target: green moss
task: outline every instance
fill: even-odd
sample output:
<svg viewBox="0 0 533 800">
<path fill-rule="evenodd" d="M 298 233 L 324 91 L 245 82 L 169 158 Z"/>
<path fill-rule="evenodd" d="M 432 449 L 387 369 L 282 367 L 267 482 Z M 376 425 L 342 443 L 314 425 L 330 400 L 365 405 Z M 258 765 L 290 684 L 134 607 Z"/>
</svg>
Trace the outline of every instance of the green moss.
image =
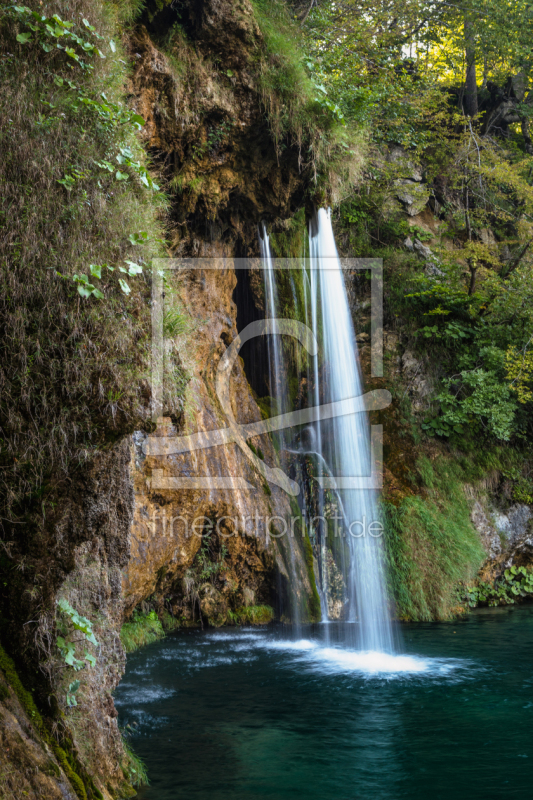
<svg viewBox="0 0 533 800">
<path fill-rule="evenodd" d="M 165 632 L 161 622 L 154 611 L 145 614 L 134 612 L 132 621 L 124 624 L 121 629 L 120 636 L 123 645 L 127 653 L 133 652 L 141 647 L 165 637 Z"/>
<path fill-rule="evenodd" d="M 10 695 L 8 688 L 2 684 L 1 686 L 0 684 L 0 701 L 7 699 Z"/>
<path fill-rule="evenodd" d="M 64 750 L 53 741 L 51 745 L 55 755 L 68 778 L 76 793 L 80 800 L 87 800 L 87 794 L 85 786 L 82 780 L 74 771 Z"/>
<path fill-rule="evenodd" d="M 233 611 L 229 611 L 227 615 L 227 624 L 242 625 L 248 624 L 257 625 L 262 625 L 270 623 L 274 616 L 274 612 L 273 608 L 267 605 L 259 605 L 257 606 L 243 606 Z"/>
<path fill-rule="evenodd" d="M 311 594 L 307 601 L 309 622 L 319 622 L 321 618 L 321 612 L 320 599 L 317 588 L 314 570 L 314 562 L 313 551 L 309 535 L 306 530 L 303 541 L 304 547 L 305 561 L 311 588 Z"/>
<path fill-rule="evenodd" d="M 256 448 L 251 442 L 248 442 L 248 445 L 251 451 L 262 460 L 264 460 L 264 454 L 260 447 Z"/>
<path fill-rule="evenodd" d="M 479 537 L 470 520 L 471 509 L 464 491 L 464 484 L 475 476 L 481 479 L 486 472 L 475 464 L 463 465 L 449 457 L 440 456 L 434 463 L 423 457 L 416 463 L 425 488 L 425 496 L 405 497 L 397 508 L 391 504 L 384 504 L 389 579 L 391 592 L 395 599 L 398 616 L 403 619 L 416 620 L 450 619 L 458 605 L 457 592 L 460 585 L 472 580 L 485 556 Z"/>
<path fill-rule="evenodd" d="M 179 628 L 181 624 L 180 619 L 176 618 L 165 609 L 164 609 L 160 615 L 160 619 L 164 632 L 168 633 Z"/>
<path fill-rule="evenodd" d="M 29 691 L 25 689 L 17 673 L 14 663 L 0 644 L 0 666 L 9 684 L 14 691 L 31 722 L 45 743 L 51 748 L 80 800 L 87 800 L 87 793 L 84 783 L 72 767 L 65 752 L 52 737 Z"/>
</svg>

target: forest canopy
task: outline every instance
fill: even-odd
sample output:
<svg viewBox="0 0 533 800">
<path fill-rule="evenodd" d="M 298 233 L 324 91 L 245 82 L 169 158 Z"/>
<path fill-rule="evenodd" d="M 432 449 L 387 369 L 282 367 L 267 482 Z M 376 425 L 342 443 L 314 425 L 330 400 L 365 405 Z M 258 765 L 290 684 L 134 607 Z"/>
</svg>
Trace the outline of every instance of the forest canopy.
<svg viewBox="0 0 533 800">
<path fill-rule="evenodd" d="M 304 37 L 306 65 L 318 90 L 336 110 L 346 127 L 364 130 L 367 144 L 366 172 L 359 188 L 347 187 L 337 215 L 347 243 L 356 255 L 380 255 L 389 266 L 387 312 L 390 325 L 401 329 L 409 347 L 431 359 L 437 387 L 430 411 L 421 422 L 425 434 L 446 438 L 463 446 L 479 437 L 525 445 L 533 432 L 533 255 L 533 149 L 530 126 L 533 113 L 532 69 L 533 5 L 527 0 L 464 0 L 432 2 L 425 0 L 307 0 L 292 5 L 292 13 Z M 406 226 L 400 184 L 421 192 L 420 212 L 426 206 L 435 221 L 433 231 L 417 229 L 417 208 Z M 423 270 L 417 256 L 426 253 Z M 414 253 L 411 232 L 418 249 Z"/>
</svg>

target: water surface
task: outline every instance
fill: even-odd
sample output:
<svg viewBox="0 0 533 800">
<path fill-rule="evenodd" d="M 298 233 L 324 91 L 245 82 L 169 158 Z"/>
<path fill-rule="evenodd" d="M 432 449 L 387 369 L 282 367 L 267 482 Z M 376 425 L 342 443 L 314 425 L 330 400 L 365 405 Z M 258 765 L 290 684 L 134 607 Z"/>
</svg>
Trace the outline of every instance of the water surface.
<svg viewBox="0 0 533 800">
<path fill-rule="evenodd" d="M 131 744 L 147 764 L 152 785 L 139 791 L 139 800 L 252 800 L 256 798 L 323 800 L 463 800 L 532 796 L 533 744 L 533 607 L 488 610 L 474 613 L 464 622 L 402 626 L 405 655 L 398 657 L 356 653 L 346 643 L 354 640 L 349 623 L 303 627 L 300 640 L 292 642 L 291 631 L 278 625 L 263 629 L 233 629 L 180 632 L 129 657 L 126 675 L 115 695 L 122 726 L 132 725 Z"/>
</svg>

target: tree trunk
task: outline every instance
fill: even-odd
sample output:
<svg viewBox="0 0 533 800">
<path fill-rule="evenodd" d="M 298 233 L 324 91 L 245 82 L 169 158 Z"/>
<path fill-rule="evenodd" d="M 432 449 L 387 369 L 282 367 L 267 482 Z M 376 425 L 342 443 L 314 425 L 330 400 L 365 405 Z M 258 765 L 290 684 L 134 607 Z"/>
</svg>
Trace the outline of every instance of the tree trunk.
<svg viewBox="0 0 533 800">
<path fill-rule="evenodd" d="M 464 23 L 464 32 L 466 65 L 465 96 L 465 108 L 466 112 L 469 117 L 475 117 L 478 112 L 478 97 L 476 75 L 475 50 L 475 39 L 473 27 L 471 19 L 465 14 Z"/>
</svg>

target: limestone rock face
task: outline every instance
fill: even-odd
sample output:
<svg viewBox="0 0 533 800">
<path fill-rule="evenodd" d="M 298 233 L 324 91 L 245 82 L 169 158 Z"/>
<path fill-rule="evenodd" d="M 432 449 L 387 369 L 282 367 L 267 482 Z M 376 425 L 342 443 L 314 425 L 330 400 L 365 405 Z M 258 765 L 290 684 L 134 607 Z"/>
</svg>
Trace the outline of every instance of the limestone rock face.
<svg viewBox="0 0 533 800">
<path fill-rule="evenodd" d="M 172 234 L 174 254 L 198 255 L 205 239 L 246 246 L 240 256 L 256 250 L 257 222 L 287 218 L 303 205 L 306 180 L 301 166 L 299 146 L 275 146 L 262 103 L 255 59 L 262 46 L 262 39 L 249 2 L 232 3 L 227 0 L 208 0 L 202 4 L 182 3 L 179 20 L 190 36 L 176 35 L 163 51 L 156 45 L 178 19 L 177 14 L 168 8 L 138 29 L 130 42 L 134 68 L 130 82 L 136 110 L 147 120 L 141 135 L 167 179 L 177 189 L 172 211 L 174 222 Z"/>
<path fill-rule="evenodd" d="M 487 512 L 477 500 L 473 506 L 472 521 L 478 532 L 487 552 L 488 557 L 480 572 L 482 580 L 491 580 L 502 575 L 506 568 L 513 566 L 531 566 L 533 559 L 533 531 L 532 527 L 533 513 L 531 507 L 525 504 L 514 504 L 505 511 L 495 510 Z"/>
<path fill-rule="evenodd" d="M 488 517 L 483 507 L 480 502 L 476 500 L 473 507 L 471 516 L 472 522 L 479 534 L 489 559 L 493 562 L 502 552 L 502 546 L 499 534 L 495 526 Z"/>
<path fill-rule="evenodd" d="M 28 719 L 14 691 L 0 674 L 0 791 L 3 798 L 28 798 L 34 800 L 45 797 L 49 800 L 78 800 L 56 758 L 47 745 L 40 740 Z"/>
<path fill-rule="evenodd" d="M 430 196 L 429 190 L 423 183 L 423 173 L 419 164 L 414 163 L 405 149 L 399 146 L 393 146 L 388 155 L 388 161 L 395 165 L 398 171 L 398 177 L 395 182 L 397 197 L 403 205 L 406 212 L 411 218 L 420 214 L 426 206 Z"/>
<path fill-rule="evenodd" d="M 412 401 L 414 411 L 421 411 L 426 409 L 429 404 L 429 400 L 432 390 L 431 383 L 426 372 L 426 367 L 421 359 L 417 359 L 411 351 L 405 351 L 401 360 L 402 374 L 407 382 L 407 390 Z"/>
<path fill-rule="evenodd" d="M 257 254 L 257 226 L 261 220 L 272 221 L 290 216 L 302 204 L 305 184 L 297 146 L 276 147 L 262 105 L 257 73 L 257 53 L 264 44 L 249 1 L 209 0 L 201 4 L 181 3 L 179 19 L 172 5 L 144 17 L 131 40 L 133 105 L 146 121 L 142 134 L 156 164 L 176 191 L 171 214 L 171 255 L 215 259 L 220 267 L 224 258 Z M 218 597 L 204 595 L 206 615 L 213 620 L 217 604 L 221 614 L 231 594 L 233 604 L 250 590 L 258 602 L 279 602 L 289 617 L 288 598 L 292 593 L 303 605 L 311 589 L 299 537 L 272 537 L 271 528 L 279 532 L 292 514 L 288 497 L 277 485 L 267 485 L 249 448 L 230 444 L 164 456 L 145 455 L 147 438 L 139 431 L 132 440 L 132 471 L 136 496 L 130 558 L 122 577 L 127 612 L 149 595 L 186 616 L 191 567 L 202 545 L 202 533 L 226 553 L 228 584 Z M 176 352 L 189 382 L 176 407 L 170 398 L 155 437 L 174 438 L 228 426 L 215 386 L 218 362 L 237 333 L 237 308 L 233 299 L 237 279 L 229 261 L 227 269 L 186 269 L 180 273 L 179 293 L 182 305 L 193 325 L 188 334 L 165 344 Z M 241 424 L 262 420 L 239 357 L 231 375 L 229 396 L 236 421 Z M 204 477 L 245 479 L 249 489 L 185 489 L 177 487 L 176 478 Z M 276 454 L 265 436 L 250 441 L 271 468 L 276 465 Z M 173 27 L 178 20 L 184 35 Z M 274 575 L 278 590 L 273 597 Z"/>
<path fill-rule="evenodd" d="M 131 556 L 123 574 L 126 608 L 131 609 L 147 596 L 171 594 L 177 607 L 183 612 L 184 578 L 202 544 L 202 533 L 226 548 L 231 568 L 234 595 L 244 601 L 244 588 L 249 587 L 264 603 L 285 602 L 292 591 L 303 600 L 311 589 L 297 537 L 271 537 L 272 527 L 281 533 L 287 520 L 290 529 L 291 508 L 287 494 L 275 484 L 268 485 L 254 465 L 255 456 L 247 445 L 245 451 L 235 443 L 168 455 L 145 455 L 148 438 L 164 441 L 170 445 L 182 436 L 227 427 L 228 423 L 216 392 L 215 380 L 219 361 L 237 334 L 236 322 L 237 308 L 231 297 L 237 280 L 233 270 L 207 269 L 185 272 L 180 284 L 182 299 L 194 323 L 194 332 L 176 345 L 185 348 L 184 362 L 190 379 L 183 400 L 183 410 L 174 424 L 170 418 L 161 424 L 152 438 L 140 432 L 132 438 L 132 466 L 135 496 L 135 508 L 131 539 Z M 262 417 L 246 378 L 242 359 L 237 359 L 230 378 L 230 397 L 233 414 L 239 424 L 258 422 Z M 174 479 L 204 477 L 245 479 L 249 489 L 189 489 L 173 488 Z M 269 438 L 264 435 L 250 440 L 269 466 L 276 466 L 276 455 Z M 274 573 L 280 577 L 284 586 L 281 597 L 273 598 Z M 217 252 L 213 246 L 205 246 L 204 252 Z"/>
</svg>

